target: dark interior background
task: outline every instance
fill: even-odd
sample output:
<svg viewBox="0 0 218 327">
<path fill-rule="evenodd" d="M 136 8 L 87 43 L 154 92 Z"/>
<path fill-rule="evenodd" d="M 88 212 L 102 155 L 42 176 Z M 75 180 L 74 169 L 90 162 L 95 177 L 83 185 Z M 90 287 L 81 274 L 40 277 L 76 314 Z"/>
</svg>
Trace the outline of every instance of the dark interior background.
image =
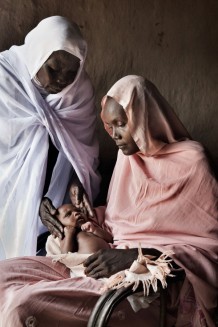
<svg viewBox="0 0 218 327">
<path fill-rule="evenodd" d="M 212 0 L 60 0 L 0 0 L 0 51 L 7 49 L 14 44 L 22 44 L 25 36 L 41 19 L 54 15 L 63 15 L 74 21 L 79 25 L 88 45 L 88 55 L 86 67 L 96 91 L 96 110 L 99 117 L 101 98 L 118 79 L 128 74 L 136 74 L 144 76 L 153 81 L 172 106 L 194 139 L 200 141 L 208 148 L 217 169 L 218 163 L 218 108 L 218 0 Z M 101 164 L 100 169 L 103 174 L 107 185 L 116 157 L 116 148 L 105 132 L 99 118 L 98 123 L 98 133 L 100 141 L 100 152 Z"/>
</svg>

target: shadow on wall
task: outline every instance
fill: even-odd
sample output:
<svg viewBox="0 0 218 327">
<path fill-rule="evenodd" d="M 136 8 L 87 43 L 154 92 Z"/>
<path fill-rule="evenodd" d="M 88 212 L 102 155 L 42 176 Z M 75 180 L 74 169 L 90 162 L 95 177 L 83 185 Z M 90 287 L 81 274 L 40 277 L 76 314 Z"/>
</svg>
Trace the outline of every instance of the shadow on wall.
<svg viewBox="0 0 218 327">
<path fill-rule="evenodd" d="M 100 173 L 102 178 L 101 181 L 100 187 L 100 191 L 94 203 L 95 208 L 96 206 L 105 205 L 107 196 L 108 189 L 113 171 L 116 162 L 116 158 L 111 158 L 106 162 L 102 158 L 102 161 L 100 157 L 99 173 Z"/>
</svg>

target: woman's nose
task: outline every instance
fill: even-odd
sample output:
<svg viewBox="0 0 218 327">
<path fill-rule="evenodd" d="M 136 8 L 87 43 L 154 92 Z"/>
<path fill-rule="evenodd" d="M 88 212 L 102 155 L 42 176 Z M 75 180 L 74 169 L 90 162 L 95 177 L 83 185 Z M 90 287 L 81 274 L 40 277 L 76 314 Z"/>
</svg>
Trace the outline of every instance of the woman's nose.
<svg viewBox="0 0 218 327">
<path fill-rule="evenodd" d="M 115 140 L 119 139 L 120 137 L 119 133 L 118 133 L 116 128 L 113 128 L 112 134 L 112 138 Z"/>
</svg>

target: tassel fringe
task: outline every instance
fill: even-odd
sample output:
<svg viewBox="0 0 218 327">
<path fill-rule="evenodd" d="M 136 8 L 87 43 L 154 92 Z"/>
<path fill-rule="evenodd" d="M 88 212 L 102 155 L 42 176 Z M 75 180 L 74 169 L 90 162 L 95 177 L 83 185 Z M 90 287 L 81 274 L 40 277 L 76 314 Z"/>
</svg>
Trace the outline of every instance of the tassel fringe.
<svg viewBox="0 0 218 327">
<path fill-rule="evenodd" d="M 170 274 L 172 266 L 171 263 L 173 259 L 167 259 L 170 255 L 174 254 L 173 251 L 167 251 L 161 254 L 159 258 L 155 260 L 153 260 L 155 257 L 147 255 L 143 255 L 142 252 L 141 247 L 139 247 L 139 254 L 137 260 L 134 261 L 129 269 L 119 272 L 113 275 L 106 281 L 105 286 L 102 290 L 103 292 L 109 289 L 118 289 L 122 287 L 127 287 L 132 285 L 133 292 L 137 289 L 140 283 L 142 284 L 143 288 L 144 296 L 148 296 L 152 286 L 153 291 L 157 293 L 158 284 L 158 280 L 160 281 L 163 288 L 167 288 L 167 284 L 166 280 L 167 276 L 174 277 L 174 276 Z"/>
</svg>

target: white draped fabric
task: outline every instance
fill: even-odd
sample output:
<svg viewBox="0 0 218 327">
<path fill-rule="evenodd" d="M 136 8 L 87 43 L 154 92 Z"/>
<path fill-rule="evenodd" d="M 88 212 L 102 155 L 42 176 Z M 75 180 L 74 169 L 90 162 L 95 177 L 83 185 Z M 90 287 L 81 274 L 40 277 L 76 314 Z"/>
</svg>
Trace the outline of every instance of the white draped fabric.
<svg viewBox="0 0 218 327">
<path fill-rule="evenodd" d="M 52 202 L 56 206 L 61 204 L 65 195 L 67 184 L 74 168 L 91 200 L 98 193 L 99 181 L 99 176 L 96 170 L 98 163 L 98 143 L 95 136 L 96 115 L 94 105 L 94 94 L 90 81 L 83 67 L 86 54 L 86 43 L 82 38 L 76 25 L 69 23 L 65 18 L 57 16 L 47 18 L 40 22 L 38 26 L 27 35 L 24 46 L 15 46 L 0 54 L 0 260 L 21 255 L 34 255 L 36 251 L 36 243 L 38 234 L 43 230 L 38 214 L 40 202 L 42 198 L 46 172 L 48 148 L 48 136 L 50 136 L 59 153 L 53 172 L 47 195 L 51 198 Z M 51 94 L 43 97 L 32 81 L 38 70 L 53 52 L 59 50 L 65 50 L 80 58 L 80 67 L 74 82 L 57 94 Z"/>
</svg>

